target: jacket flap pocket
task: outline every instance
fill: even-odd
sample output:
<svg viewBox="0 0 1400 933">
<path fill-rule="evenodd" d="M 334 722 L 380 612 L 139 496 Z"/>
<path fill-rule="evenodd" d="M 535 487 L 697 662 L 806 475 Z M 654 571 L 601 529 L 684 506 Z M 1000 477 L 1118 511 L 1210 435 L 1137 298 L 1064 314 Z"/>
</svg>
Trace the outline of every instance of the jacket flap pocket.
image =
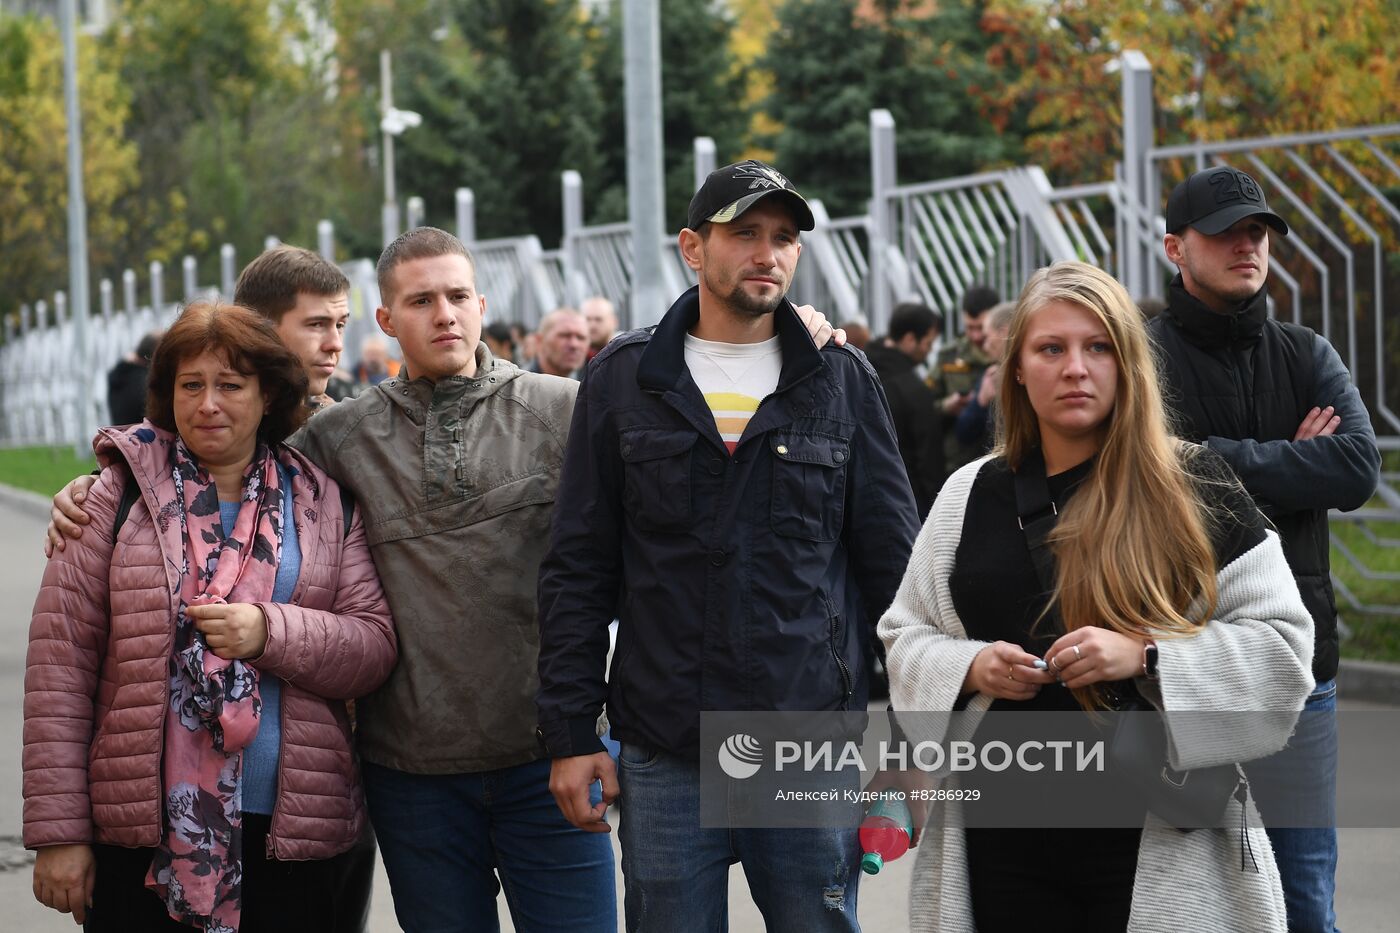
<svg viewBox="0 0 1400 933">
<path fill-rule="evenodd" d="M 699 436 L 692 430 L 642 428 L 629 430 L 620 434 L 619 453 L 624 462 L 634 463 L 674 456 L 688 451 L 696 442 Z"/>
<path fill-rule="evenodd" d="M 849 461 L 849 440 L 822 435 L 774 432 L 770 438 L 770 447 L 776 457 L 785 461 L 837 468 L 844 466 Z"/>
</svg>

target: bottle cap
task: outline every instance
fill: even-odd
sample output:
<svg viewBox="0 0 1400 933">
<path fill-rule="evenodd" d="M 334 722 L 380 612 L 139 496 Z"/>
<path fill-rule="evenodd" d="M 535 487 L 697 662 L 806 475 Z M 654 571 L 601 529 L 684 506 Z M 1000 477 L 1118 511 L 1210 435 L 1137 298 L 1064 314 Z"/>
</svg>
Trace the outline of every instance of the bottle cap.
<svg viewBox="0 0 1400 933">
<path fill-rule="evenodd" d="M 867 874 L 878 874 L 883 865 L 883 858 L 879 853 L 873 852 L 863 854 L 861 865 L 863 871 Z"/>
</svg>

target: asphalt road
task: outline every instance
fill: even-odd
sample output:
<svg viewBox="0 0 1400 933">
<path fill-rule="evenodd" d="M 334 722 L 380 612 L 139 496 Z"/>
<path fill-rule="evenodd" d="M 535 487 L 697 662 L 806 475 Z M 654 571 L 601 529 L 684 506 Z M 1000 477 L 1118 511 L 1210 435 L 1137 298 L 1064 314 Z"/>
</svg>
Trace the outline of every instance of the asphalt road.
<svg viewBox="0 0 1400 933">
<path fill-rule="evenodd" d="M 21 847 L 21 704 L 28 623 L 44 562 L 41 550 L 43 522 L 28 512 L 0 502 L 0 606 L 10 607 L 0 613 L 0 933 L 53 933 L 74 928 L 71 918 L 46 909 L 34 900 L 31 888 L 32 855 Z M 1339 927 L 1349 933 L 1395 931 L 1400 910 L 1400 830 L 1343 830 L 1341 836 L 1338 907 Z M 860 887 L 859 914 L 864 930 L 878 932 L 907 930 L 906 904 L 913 856 L 889 864 L 879 876 L 864 878 Z M 765 928 L 749 896 L 742 872 L 736 868 L 730 876 L 730 929 L 736 933 L 757 933 Z M 376 884 L 370 930 L 374 933 L 397 931 L 387 881 L 381 869 Z M 499 901 L 503 931 L 513 931 L 503 896 Z M 621 906 L 621 870 L 618 866 L 618 899 Z M 1028 914 L 1027 929 L 1035 927 L 1033 915 Z"/>
</svg>

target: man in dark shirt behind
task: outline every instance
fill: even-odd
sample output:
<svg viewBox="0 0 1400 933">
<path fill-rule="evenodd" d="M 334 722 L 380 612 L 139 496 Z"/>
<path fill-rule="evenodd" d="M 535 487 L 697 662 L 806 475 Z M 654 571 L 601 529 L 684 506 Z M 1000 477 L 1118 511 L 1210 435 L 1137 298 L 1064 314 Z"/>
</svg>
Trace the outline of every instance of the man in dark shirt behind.
<svg viewBox="0 0 1400 933">
<path fill-rule="evenodd" d="M 151 357 L 161 335 L 161 331 L 152 331 L 141 338 L 133 354 L 119 361 L 108 373 L 108 390 L 107 399 L 112 425 L 134 424 L 144 418 L 147 390 L 147 382 Z"/>
<path fill-rule="evenodd" d="M 941 332 L 941 318 L 935 311 L 919 303 L 902 303 L 891 314 L 888 337 L 867 347 L 867 357 L 879 376 L 885 390 L 900 451 L 914 494 L 920 518 L 926 517 L 944 478 L 942 418 L 937 395 L 919 376 L 918 367 L 926 359 L 935 340 Z"/>
<path fill-rule="evenodd" d="M 1306 827 L 1287 825 L 1295 803 L 1305 800 L 1331 817 L 1336 797 L 1337 732 L 1334 714 L 1338 657 L 1337 613 L 1330 579 L 1328 509 L 1358 509 L 1375 491 L 1379 477 L 1379 451 L 1367 412 L 1342 360 L 1326 340 L 1304 327 L 1268 318 L 1265 282 L 1268 272 L 1270 231 L 1286 237 L 1289 226 L 1268 208 L 1259 185 L 1246 173 L 1223 165 L 1193 174 L 1170 193 L 1164 250 L 1180 272 L 1170 285 L 1167 308 L 1147 325 L 1159 353 L 1167 404 L 1175 410 L 1179 434 L 1208 446 L 1226 460 L 1279 532 L 1288 562 L 1315 623 L 1314 677 L 1317 684 L 1287 749 L 1248 766 L 1262 817 L 1285 825 L 1267 827 L 1280 870 L 1291 932 L 1335 930 L 1334 896 L 1337 843 L 1335 827 L 1310 818 Z"/>
</svg>

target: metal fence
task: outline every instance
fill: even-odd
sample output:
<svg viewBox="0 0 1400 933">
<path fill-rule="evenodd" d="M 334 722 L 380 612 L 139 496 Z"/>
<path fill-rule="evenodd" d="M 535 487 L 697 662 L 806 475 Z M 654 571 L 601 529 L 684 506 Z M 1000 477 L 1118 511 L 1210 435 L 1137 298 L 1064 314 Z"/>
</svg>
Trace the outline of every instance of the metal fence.
<svg viewBox="0 0 1400 933">
<path fill-rule="evenodd" d="M 113 284 L 105 279 L 99 284 L 100 310 L 89 319 L 86 355 L 79 355 L 75 328 L 68 314 L 66 294 L 58 292 L 52 298 L 21 306 L 19 317 L 4 322 L 5 341 L 0 348 L 0 446 L 77 445 L 85 424 L 109 424 L 107 373 L 134 349 L 145 334 L 169 327 L 185 303 L 201 298 L 232 298 L 235 280 L 232 247 L 221 249 L 219 285 L 198 285 L 198 267 L 191 256 L 181 263 L 182 297 L 178 302 L 166 299 L 162 263 L 151 263 L 145 283 L 145 301 L 138 300 L 138 277 L 132 269 L 123 274 L 121 306 L 116 305 Z M 396 342 L 381 333 L 373 314 L 380 301 L 373 262 L 358 259 L 341 266 L 350 283 L 350 316 L 345 333 L 346 359 L 356 355 L 363 339 L 373 336 L 396 350 Z M 92 410 L 87 420 L 79 410 L 80 388 L 86 379 L 91 389 Z"/>
</svg>

